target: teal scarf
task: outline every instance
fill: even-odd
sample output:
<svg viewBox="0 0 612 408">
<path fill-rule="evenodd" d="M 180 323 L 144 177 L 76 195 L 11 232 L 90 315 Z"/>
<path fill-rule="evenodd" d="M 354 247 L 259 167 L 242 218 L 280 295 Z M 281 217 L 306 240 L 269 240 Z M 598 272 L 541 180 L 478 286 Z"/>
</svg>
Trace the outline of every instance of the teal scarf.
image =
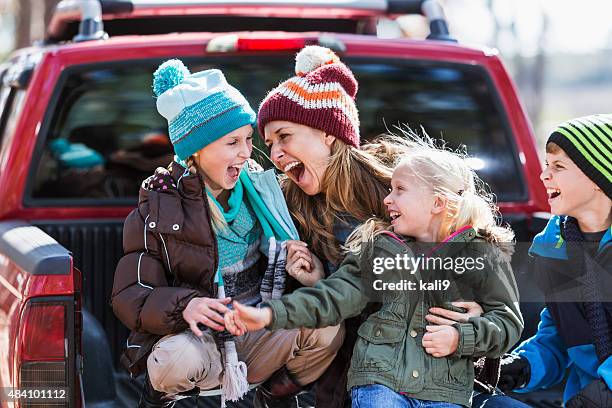
<svg viewBox="0 0 612 408">
<path fill-rule="evenodd" d="M 218 201 L 210 192 L 207 188 L 206 192 L 208 196 L 215 204 L 220 211 L 223 216 L 225 220 L 228 224 L 234 221 L 240 209 L 242 203 L 244 191 L 242 184 L 239 179 L 235 187 L 231 192 L 228 200 L 228 204 L 229 210 L 225 211 L 223 207 Z"/>
<path fill-rule="evenodd" d="M 282 241 L 292 239 L 273 216 L 256 190 L 246 171 L 242 171 L 237 182 L 228 199 L 228 211 L 226 211 L 211 193 L 206 189 L 208 195 L 219 209 L 223 215 L 226 222 L 230 223 L 235 220 L 243 200 L 245 194 L 261 226 L 266 239 L 273 237 Z"/>
</svg>

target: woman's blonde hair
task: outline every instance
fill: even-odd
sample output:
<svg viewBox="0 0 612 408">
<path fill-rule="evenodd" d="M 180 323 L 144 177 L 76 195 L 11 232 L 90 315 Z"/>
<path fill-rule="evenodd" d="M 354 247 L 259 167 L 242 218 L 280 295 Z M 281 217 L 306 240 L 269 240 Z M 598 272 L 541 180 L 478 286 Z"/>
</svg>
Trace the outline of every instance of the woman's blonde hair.
<svg viewBox="0 0 612 408">
<path fill-rule="evenodd" d="M 290 212 L 300 227 L 302 239 L 307 242 L 315 253 L 335 264 L 339 264 L 343 257 L 341 246 L 344 242 L 338 242 L 334 235 L 333 227 L 336 221 L 341 221 L 347 216 L 353 217 L 360 222 L 374 216 L 383 219 L 387 218 L 383 199 L 388 193 L 393 168 L 397 158 L 407 151 L 409 142 L 395 136 L 384 136 L 358 149 L 336 140 L 331 147 L 331 153 L 321 184 L 321 193 L 314 196 L 309 196 L 287 177 L 282 178 L 281 183 Z"/>
<path fill-rule="evenodd" d="M 211 220 L 213 229 L 216 232 L 225 229 L 228 225 L 223 215 L 220 210 L 210 196 L 206 194 L 207 199 L 210 211 Z M 186 159 L 187 167 L 190 173 L 194 175 L 199 172 L 202 176 L 205 176 L 197 164 L 194 154 Z"/>
<path fill-rule="evenodd" d="M 497 220 L 499 212 L 495 202 L 495 196 L 489 191 L 487 186 L 469 165 L 469 159 L 464 151 L 452 151 L 441 142 L 437 143 L 425 133 L 421 136 L 406 128 L 398 128 L 411 143 L 411 148 L 399 160 L 396 168 L 404 167 L 425 186 L 431 189 L 434 195 L 444 199 L 446 203 L 444 217 L 436 238 L 438 243 L 465 226 L 471 226 L 488 241 L 500 244 L 511 243 L 514 238 L 514 233 L 509 227 L 499 225 Z M 350 235 L 345 248 L 352 252 L 359 252 L 363 242 L 371 241 L 376 235 L 389 228 L 389 223 L 379 218 L 373 218 L 364 223 Z"/>
</svg>

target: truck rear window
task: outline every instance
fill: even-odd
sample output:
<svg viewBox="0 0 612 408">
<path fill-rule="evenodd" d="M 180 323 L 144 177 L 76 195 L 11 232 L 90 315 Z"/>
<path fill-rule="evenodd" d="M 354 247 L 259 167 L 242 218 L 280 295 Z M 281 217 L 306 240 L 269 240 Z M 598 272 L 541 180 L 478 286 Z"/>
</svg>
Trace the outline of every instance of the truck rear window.
<svg viewBox="0 0 612 408">
<path fill-rule="evenodd" d="M 57 102 L 48 108 L 49 132 L 39 142 L 39 160 L 34 160 L 29 187 L 31 199 L 39 205 L 76 205 L 131 205 L 135 202 L 141 182 L 159 166 L 166 166 L 173 158 L 172 148 L 167 135 L 167 122 L 157 113 L 151 88 L 152 74 L 161 61 L 130 61 L 120 64 L 78 67 L 67 70 L 62 78 Z M 444 138 L 451 147 L 466 145 L 474 167 L 501 201 L 519 201 L 527 198 L 517 153 L 500 104 L 485 71 L 477 67 L 436 62 L 345 58 L 360 83 L 357 102 L 360 114 L 362 139 L 371 139 L 398 124 L 406 124 L 417 130 L 423 129 L 431 136 Z M 198 60 L 185 59 L 192 72 L 215 67 L 222 69 L 230 83 L 242 91 L 255 109 L 269 90 L 288 77 L 293 68 L 290 57 L 251 58 L 241 57 L 239 61 L 231 58 Z M 254 157 L 267 166 L 265 156 L 254 151 Z"/>
</svg>

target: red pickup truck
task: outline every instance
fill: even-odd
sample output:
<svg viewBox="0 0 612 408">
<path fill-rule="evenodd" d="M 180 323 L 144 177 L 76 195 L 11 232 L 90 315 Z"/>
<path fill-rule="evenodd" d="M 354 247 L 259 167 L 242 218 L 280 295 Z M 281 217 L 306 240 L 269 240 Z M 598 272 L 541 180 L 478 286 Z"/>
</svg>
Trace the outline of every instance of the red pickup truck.
<svg viewBox="0 0 612 408">
<path fill-rule="evenodd" d="M 399 1 L 303 1 L 301 5 L 279 1 L 198 0 L 174 2 L 131 0 L 119 1 L 74 0 L 61 2 L 50 24 L 45 42 L 15 52 L 0 68 L 0 340 L 0 388 L 66 388 L 67 398 L 46 401 L 44 406 L 80 407 L 86 405 L 100 407 L 135 406 L 140 385 L 117 364 L 129 331 L 115 318 L 109 304 L 115 266 L 122 253 L 122 229 L 125 216 L 135 205 L 140 184 L 156 167 L 167 165 L 173 156 L 165 121 L 156 111 L 151 85 L 153 71 L 163 60 L 178 57 L 193 71 L 219 67 L 255 108 L 269 90 L 292 71 L 294 53 L 307 44 L 322 44 L 336 50 L 355 73 L 360 85 L 357 101 L 364 138 L 369 139 L 400 123 L 425 129 L 431 136 L 441 135 L 452 146 L 466 145 L 474 167 L 497 196 L 503 218 L 514 227 L 519 241 L 528 241 L 541 226 L 537 214 L 547 210 L 546 195 L 538 178 L 541 169 L 531 127 L 512 82 L 495 50 L 462 46 L 449 36 L 441 10 L 435 0 Z M 427 40 L 381 39 L 376 36 L 376 19 L 407 13 L 423 13 L 430 20 L 431 34 Z M 524 305 L 528 335 L 534 332 L 539 305 Z M 515 258 L 515 265 L 519 270 L 526 260 Z M 269 165 L 261 151 L 255 158 Z M 22 400 L 20 407 L 36 406 Z"/>
</svg>

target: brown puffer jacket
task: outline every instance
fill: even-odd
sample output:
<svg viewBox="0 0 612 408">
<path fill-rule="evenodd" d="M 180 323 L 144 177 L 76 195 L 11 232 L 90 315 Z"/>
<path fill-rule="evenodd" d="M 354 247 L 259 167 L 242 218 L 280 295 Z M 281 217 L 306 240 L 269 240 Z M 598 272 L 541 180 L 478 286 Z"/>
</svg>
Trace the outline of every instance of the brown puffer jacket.
<svg viewBox="0 0 612 408">
<path fill-rule="evenodd" d="M 114 313 L 131 331 L 126 349 L 121 358 L 121 362 L 135 377 L 146 369 L 146 360 L 153 346 L 161 336 L 184 331 L 189 327 L 181 315 L 189 301 L 195 297 L 216 297 L 213 281 L 218 264 L 218 254 L 216 238 L 211 226 L 208 203 L 200 176 L 187 173 L 184 177 L 185 169 L 174 161 L 168 169 L 158 168 L 153 175 L 143 182 L 140 190 L 138 207 L 129 214 L 124 224 L 123 239 L 124 256 L 120 259 L 115 272 L 111 303 Z"/>
</svg>

